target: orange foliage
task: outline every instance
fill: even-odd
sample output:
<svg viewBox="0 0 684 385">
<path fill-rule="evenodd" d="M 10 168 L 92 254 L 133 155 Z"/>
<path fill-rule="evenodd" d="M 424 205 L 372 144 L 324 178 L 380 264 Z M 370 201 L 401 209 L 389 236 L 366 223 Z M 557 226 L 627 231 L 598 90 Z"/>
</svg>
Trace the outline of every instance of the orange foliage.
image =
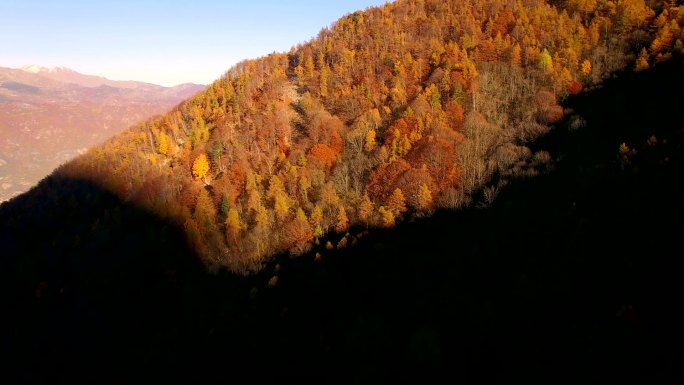
<svg viewBox="0 0 684 385">
<path fill-rule="evenodd" d="M 319 143 L 313 146 L 309 151 L 309 155 L 314 158 L 320 161 L 325 168 L 330 169 L 335 161 L 336 160 L 337 152 L 332 148 L 326 144 Z"/>
<path fill-rule="evenodd" d="M 583 89 L 583 87 L 581 83 L 575 80 L 572 80 L 567 83 L 567 90 L 570 95 L 576 95 L 580 93 Z"/>
<path fill-rule="evenodd" d="M 237 163 L 233 163 L 227 172 L 227 178 L 231 185 L 230 193 L 229 196 L 231 204 L 235 203 L 237 199 L 245 189 L 246 179 L 246 175 L 242 168 Z"/>
<path fill-rule="evenodd" d="M 335 155 L 339 154 L 342 151 L 344 144 L 342 137 L 341 136 L 337 129 L 333 130 L 331 134 L 330 145 L 330 149 L 334 151 Z"/>
<path fill-rule="evenodd" d="M 498 58 L 494 43 L 491 39 L 487 39 L 478 46 L 475 51 L 475 60 L 479 62 L 494 62 L 498 60 Z"/>
<path fill-rule="evenodd" d="M 462 128 L 464 120 L 464 111 L 461 105 L 454 101 L 450 101 L 445 107 L 445 111 L 447 115 L 449 125 L 455 130 L 459 130 Z"/>
</svg>

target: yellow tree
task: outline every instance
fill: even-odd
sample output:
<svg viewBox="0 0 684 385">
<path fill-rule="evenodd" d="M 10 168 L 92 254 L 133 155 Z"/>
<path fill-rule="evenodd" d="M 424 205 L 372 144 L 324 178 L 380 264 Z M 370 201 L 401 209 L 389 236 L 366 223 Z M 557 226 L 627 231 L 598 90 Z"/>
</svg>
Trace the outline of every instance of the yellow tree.
<svg viewBox="0 0 684 385">
<path fill-rule="evenodd" d="M 418 209 L 422 211 L 426 211 L 431 208 L 433 203 L 432 194 L 427 184 L 423 183 L 420 187 L 418 194 L 417 201 Z"/>
<path fill-rule="evenodd" d="M 374 129 L 371 129 L 367 132 L 365 140 L 364 149 L 366 152 L 370 152 L 375 148 L 376 144 L 376 133 Z"/>
<path fill-rule="evenodd" d="M 205 184 L 208 184 L 205 178 L 209 170 L 209 163 L 205 154 L 203 153 L 197 157 L 193 163 L 192 170 L 193 177 L 197 180 L 202 179 Z"/>
<path fill-rule="evenodd" d="M 226 234 L 227 240 L 229 244 L 235 244 L 237 240 L 239 233 L 241 229 L 241 224 L 238 212 L 235 208 L 230 208 L 228 211 L 226 222 L 225 221 L 226 227 Z"/>
<path fill-rule="evenodd" d="M 582 62 L 581 67 L 581 71 L 584 76 L 588 76 L 591 72 L 592 66 L 591 68 L 591 64 L 589 60 L 586 59 Z"/>
<path fill-rule="evenodd" d="M 321 209 L 317 204 L 312 211 L 309 220 L 314 232 L 314 237 L 317 239 L 323 236 L 323 230 L 322 226 L 323 214 Z"/>
<path fill-rule="evenodd" d="M 349 224 L 348 216 L 347 218 L 346 212 L 343 206 L 340 206 L 339 208 L 336 226 L 335 227 L 336 232 L 341 233 L 345 232 L 348 228 Z"/>
<path fill-rule="evenodd" d="M 287 217 L 289 213 L 290 205 L 289 198 L 284 192 L 280 192 L 275 196 L 274 201 L 274 210 L 278 221 L 283 222 Z"/>
<path fill-rule="evenodd" d="M 394 227 L 395 223 L 395 217 L 391 210 L 387 210 L 384 206 L 379 206 L 381 207 L 377 210 L 380 215 L 382 225 L 389 228 Z"/>
<path fill-rule="evenodd" d="M 200 230 L 208 230 L 213 228 L 216 218 L 216 208 L 206 189 L 201 188 L 197 197 L 194 213 L 194 219 L 200 227 Z"/>
<path fill-rule="evenodd" d="M 649 68 L 649 64 L 648 60 L 649 56 L 647 51 L 646 48 L 642 48 L 642 49 L 639 56 L 636 61 L 635 70 L 636 72 L 640 71 L 645 70 Z"/>
<path fill-rule="evenodd" d="M 268 189 L 266 193 L 266 198 L 274 200 L 279 194 L 284 193 L 284 185 L 281 179 L 277 175 L 273 175 L 269 181 L 269 185 Z"/>
<path fill-rule="evenodd" d="M 258 229 L 263 229 L 267 228 L 270 223 L 268 214 L 268 210 L 264 206 L 260 204 L 260 205 L 256 207 L 254 221 L 255 219 L 255 227 Z"/>
<path fill-rule="evenodd" d="M 330 70 L 327 65 L 324 54 L 321 51 L 317 56 L 317 65 L 319 72 L 319 79 L 320 95 L 324 97 L 328 95 L 328 83 L 330 75 Z"/>
<path fill-rule="evenodd" d="M 191 141 L 194 149 L 199 143 L 207 142 L 209 136 L 209 128 L 206 123 L 203 116 L 202 110 L 198 106 L 194 106 L 191 111 L 192 115 L 191 128 Z"/>
<path fill-rule="evenodd" d="M 306 55 L 305 59 L 304 60 L 304 64 L 303 73 L 307 80 L 314 76 L 314 64 L 313 59 L 311 55 Z"/>
<path fill-rule="evenodd" d="M 323 214 L 321 209 L 317 204 L 312 211 L 312 212 L 310 216 L 310 221 L 312 225 L 312 226 L 316 227 L 321 225 L 321 222 L 323 218 Z"/>
<path fill-rule="evenodd" d="M 259 209 L 260 206 L 263 206 L 262 199 L 261 195 L 260 195 L 258 190 L 249 190 L 247 198 L 247 211 L 249 214 L 256 215 L 256 213 Z"/>
<path fill-rule="evenodd" d="M 540 69 L 549 73 L 553 71 L 553 63 L 552 58 L 548 50 L 545 48 L 539 55 L 538 61 L 538 65 Z"/>
<path fill-rule="evenodd" d="M 365 192 L 359 207 L 359 214 L 358 212 L 359 217 L 367 226 L 373 214 L 373 205 L 367 193 Z"/>
<path fill-rule="evenodd" d="M 163 132 L 160 132 L 158 139 L 158 152 L 163 155 L 168 155 L 169 147 L 169 138 L 167 134 Z"/>
<path fill-rule="evenodd" d="M 387 209 L 396 217 L 402 215 L 407 209 L 405 203 L 405 198 L 400 188 L 396 188 L 392 194 L 389 198 L 387 202 Z"/>
<path fill-rule="evenodd" d="M 270 217 L 268 211 L 264 205 L 260 204 L 257 208 L 255 214 L 255 221 L 254 226 L 251 232 L 254 236 L 255 256 L 260 257 L 262 256 L 269 244 L 270 239 L 268 238 L 270 223 Z"/>
</svg>

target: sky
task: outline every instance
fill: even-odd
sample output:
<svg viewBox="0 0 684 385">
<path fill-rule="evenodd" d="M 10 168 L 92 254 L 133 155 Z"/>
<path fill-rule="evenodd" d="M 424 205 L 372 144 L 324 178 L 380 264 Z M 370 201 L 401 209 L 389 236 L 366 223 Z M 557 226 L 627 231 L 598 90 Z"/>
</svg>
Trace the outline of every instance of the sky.
<svg viewBox="0 0 684 385">
<path fill-rule="evenodd" d="M 219 77 L 233 65 L 243 60 L 263 56 L 273 52 L 283 52 L 316 36 L 321 29 L 328 26 L 345 14 L 371 6 L 382 5 L 387 0 L 254 0 L 250 1 L 194 0 L 0 0 L 0 67 L 18 68 L 25 65 L 36 64 L 49 67 L 64 66 L 82 73 L 104 76 L 114 80 L 138 80 L 167 86 L 189 82 L 208 84 Z"/>
</svg>

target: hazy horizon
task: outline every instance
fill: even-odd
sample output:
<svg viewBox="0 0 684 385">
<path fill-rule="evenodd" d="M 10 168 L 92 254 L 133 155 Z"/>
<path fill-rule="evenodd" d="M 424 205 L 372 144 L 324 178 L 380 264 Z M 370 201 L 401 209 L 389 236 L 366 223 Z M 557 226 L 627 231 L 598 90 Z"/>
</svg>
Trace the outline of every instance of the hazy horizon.
<svg viewBox="0 0 684 385">
<path fill-rule="evenodd" d="M 93 3 L 73 0 L 57 2 L 38 0 L 11 0 L 0 3 L 0 11 L 6 21 L 0 25 L 0 34 L 13 37 L 5 42 L 0 58 L 0 67 L 18 68 L 33 64 L 48 67 L 65 67 L 81 73 L 102 76 L 112 80 L 133 80 L 169 86 L 185 83 L 209 84 L 238 62 L 275 52 L 285 51 L 316 36 L 320 30 L 346 14 L 372 6 L 384 4 L 386 0 L 352 0 L 341 2 L 323 2 L 302 0 L 285 2 L 271 0 L 233 4 L 216 3 L 210 0 L 201 0 L 191 3 L 181 1 L 127 0 L 115 2 Z"/>
</svg>

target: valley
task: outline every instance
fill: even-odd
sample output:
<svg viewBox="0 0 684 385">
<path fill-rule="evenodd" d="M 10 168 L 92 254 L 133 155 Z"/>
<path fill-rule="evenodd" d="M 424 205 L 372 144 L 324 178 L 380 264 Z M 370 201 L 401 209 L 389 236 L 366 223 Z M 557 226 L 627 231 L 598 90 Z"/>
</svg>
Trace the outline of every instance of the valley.
<svg viewBox="0 0 684 385">
<path fill-rule="evenodd" d="M 100 77 L 84 75 L 65 68 L 50 69 L 38 66 L 30 66 L 23 69 L 0 68 L 0 201 L 7 200 L 27 190 L 62 164 L 85 152 L 88 147 L 101 143 L 110 137 L 141 120 L 167 111 L 178 103 L 203 89 L 201 85 L 188 84 L 171 87 L 163 87 L 145 83 L 113 81 Z"/>
</svg>

